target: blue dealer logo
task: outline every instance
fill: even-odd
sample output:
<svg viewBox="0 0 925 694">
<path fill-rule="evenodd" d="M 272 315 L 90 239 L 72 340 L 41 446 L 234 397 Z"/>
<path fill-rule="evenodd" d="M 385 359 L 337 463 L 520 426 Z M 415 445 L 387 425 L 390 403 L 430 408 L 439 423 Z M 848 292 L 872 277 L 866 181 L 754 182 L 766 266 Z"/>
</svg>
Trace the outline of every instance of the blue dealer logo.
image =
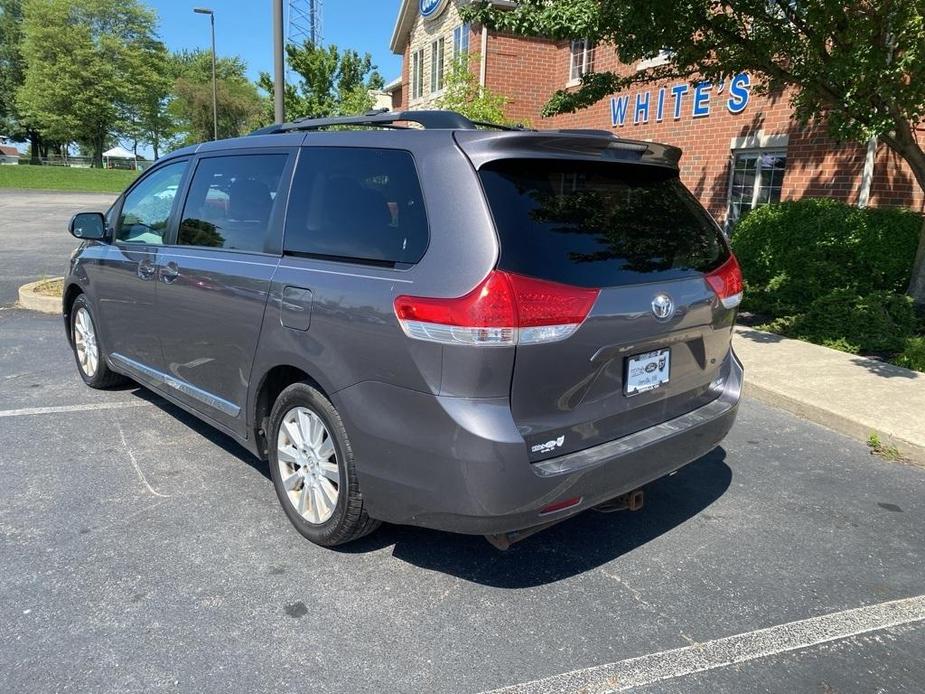
<svg viewBox="0 0 925 694">
<path fill-rule="evenodd" d="M 430 18 L 438 14 L 444 4 L 444 0 L 419 0 L 419 11 L 422 18 Z"/>
</svg>

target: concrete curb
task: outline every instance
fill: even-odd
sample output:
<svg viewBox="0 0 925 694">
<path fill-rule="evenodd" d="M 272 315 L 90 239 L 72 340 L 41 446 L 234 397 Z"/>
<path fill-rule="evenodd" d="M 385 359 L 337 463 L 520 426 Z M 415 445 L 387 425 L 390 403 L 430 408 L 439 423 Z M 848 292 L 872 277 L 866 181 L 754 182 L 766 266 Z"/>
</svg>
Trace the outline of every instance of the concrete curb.
<svg viewBox="0 0 925 694">
<path fill-rule="evenodd" d="M 22 308 L 48 314 L 62 315 L 62 301 L 61 297 L 47 296 L 38 294 L 34 291 L 38 286 L 50 281 L 63 278 L 48 278 L 29 283 L 20 287 L 18 291 L 19 297 L 18 305 Z"/>
<path fill-rule="evenodd" d="M 744 395 L 776 408 L 784 410 L 829 429 L 866 443 L 871 433 L 876 433 L 882 436 L 886 443 L 896 445 L 905 459 L 920 465 L 925 465 L 925 448 L 881 429 L 874 428 L 856 419 L 842 415 L 822 407 L 803 402 L 763 384 L 750 383 L 746 374 Z"/>
<path fill-rule="evenodd" d="M 885 444 L 896 446 L 905 460 L 925 466 L 925 427 L 915 414 L 925 401 L 925 375 L 865 358 L 739 326 L 735 331 L 734 346 L 745 367 L 744 395 L 866 443 L 872 433 L 877 433 Z"/>
</svg>

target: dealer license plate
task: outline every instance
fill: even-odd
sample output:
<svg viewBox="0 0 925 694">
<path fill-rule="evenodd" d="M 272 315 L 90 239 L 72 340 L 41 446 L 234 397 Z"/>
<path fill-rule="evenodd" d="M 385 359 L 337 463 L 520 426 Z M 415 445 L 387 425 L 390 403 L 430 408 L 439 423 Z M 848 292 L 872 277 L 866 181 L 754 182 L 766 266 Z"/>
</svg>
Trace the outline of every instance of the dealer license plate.
<svg viewBox="0 0 925 694">
<path fill-rule="evenodd" d="M 666 348 L 637 355 L 627 358 L 625 384 L 624 393 L 629 396 L 656 389 L 669 381 L 670 369 L 670 349 Z"/>
</svg>

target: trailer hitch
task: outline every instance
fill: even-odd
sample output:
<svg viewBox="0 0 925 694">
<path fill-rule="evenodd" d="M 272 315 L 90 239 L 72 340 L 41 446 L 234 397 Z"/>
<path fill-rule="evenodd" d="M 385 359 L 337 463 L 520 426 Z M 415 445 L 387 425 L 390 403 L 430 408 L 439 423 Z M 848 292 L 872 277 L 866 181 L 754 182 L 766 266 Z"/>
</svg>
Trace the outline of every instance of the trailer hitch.
<svg viewBox="0 0 925 694">
<path fill-rule="evenodd" d="M 567 519 L 566 517 L 521 530 L 498 534 L 484 535 L 485 539 L 496 548 L 502 551 L 509 549 L 512 545 Z M 639 489 L 619 496 L 593 507 L 593 510 L 603 513 L 611 513 L 622 510 L 637 511 L 644 507 L 644 491 Z"/>
</svg>

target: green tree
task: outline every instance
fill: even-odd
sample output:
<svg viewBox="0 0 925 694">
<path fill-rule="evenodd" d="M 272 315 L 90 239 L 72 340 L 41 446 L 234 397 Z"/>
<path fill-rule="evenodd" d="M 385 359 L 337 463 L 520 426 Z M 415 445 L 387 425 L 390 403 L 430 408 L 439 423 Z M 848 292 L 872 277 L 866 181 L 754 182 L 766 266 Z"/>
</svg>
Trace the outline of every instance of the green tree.
<svg viewBox="0 0 925 694">
<path fill-rule="evenodd" d="M 167 111 L 175 120 L 183 144 L 192 144 L 213 139 L 213 116 L 211 55 L 209 51 L 196 50 L 177 53 L 172 57 L 173 96 Z M 238 56 L 228 57 L 219 57 L 216 63 L 216 85 L 219 138 L 236 137 L 244 134 L 259 124 L 262 111 L 262 102 L 255 86 L 246 76 L 246 64 Z"/>
<path fill-rule="evenodd" d="M 32 159 L 36 163 L 40 156 L 43 143 L 38 129 L 23 116 L 17 106 L 15 97 L 24 80 L 25 68 L 22 52 L 22 0 L 0 0 L 0 133 L 17 141 L 29 141 Z"/>
<path fill-rule="evenodd" d="M 437 102 L 438 107 L 458 112 L 473 121 L 500 124 L 506 123 L 504 110 L 508 100 L 505 96 L 493 92 L 486 87 L 480 85 L 470 66 L 470 57 L 461 55 L 450 64 L 444 83 L 444 92 Z"/>
<path fill-rule="evenodd" d="M 132 88 L 143 79 L 132 56 L 154 40 L 156 20 L 155 14 L 135 0 L 23 0 L 22 51 L 25 67 L 24 80 L 16 95 L 17 107 L 27 122 L 34 123 L 45 138 L 65 143 L 75 141 L 93 151 L 93 165 L 102 166 L 102 154 L 107 138 L 123 129 L 125 115 L 132 101 Z"/>
<path fill-rule="evenodd" d="M 126 123 L 123 134 L 134 141 L 136 155 L 138 143 L 150 144 L 155 159 L 158 158 L 163 147 L 169 144 L 177 129 L 174 117 L 169 113 L 168 108 L 174 85 L 174 80 L 171 71 L 170 55 L 163 43 L 158 40 L 151 40 L 143 45 L 129 57 L 134 63 L 133 71 L 138 77 L 137 82 L 130 87 L 126 113 L 124 119 Z"/>
<path fill-rule="evenodd" d="M 925 119 L 925 4 L 920 0 L 876 0 L 848 3 L 838 0 L 730 0 L 719 4 L 711 0 L 649 0 L 640 3 L 627 0 L 521 0 L 512 11 L 501 10 L 482 0 L 461 10 L 467 21 L 481 21 L 491 27 L 520 34 L 565 39 L 582 37 L 616 46 L 622 62 L 629 63 L 669 51 L 669 64 L 629 74 L 602 72 L 585 75 L 579 90 L 555 92 L 544 109 L 547 115 L 576 111 L 637 83 L 679 79 L 727 80 L 739 72 L 750 73 L 757 93 L 780 92 L 789 88 L 795 113 L 802 122 L 823 121 L 835 138 L 863 141 L 876 136 L 908 164 L 920 188 L 925 192 L 925 151 L 916 131 Z M 909 289 L 919 305 L 925 305 L 925 228 L 924 224 Z"/>
<path fill-rule="evenodd" d="M 384 81 L 373 64 L 370 53 L 361 55 L 353 49 L 340 50 L 336 45 L 320 46 L 307 41 L 301 46 L 287 45 L 286 49 L 289 68 L 301 77 L 296 84 L 287 84 L 284 97 L 288 119 L 360 114 L 369 111 L 375 102 L 368 92 L 383 87 Z M 272 109 L 272 100 L 274 89 L 272 77 L 267 73 L 261 73 L 258 85 L 270 95 L 268 108 Z"/>
</svg>

